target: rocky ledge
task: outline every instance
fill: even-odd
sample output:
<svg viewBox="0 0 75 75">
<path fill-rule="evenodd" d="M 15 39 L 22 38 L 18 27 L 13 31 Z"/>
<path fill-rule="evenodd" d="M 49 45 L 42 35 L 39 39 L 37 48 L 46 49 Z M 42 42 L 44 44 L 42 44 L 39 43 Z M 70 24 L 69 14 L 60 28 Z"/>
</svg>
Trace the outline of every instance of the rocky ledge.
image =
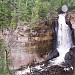
<svg viewBox="0 0 75 75">
<path fill-rule="evenodd" d="M 73 74 L 73 70 L 71 68 L 67 70 L 67 67 L 66 69 L 63 67 L 61 67 L 57 65 L 51 66 L 51 64 L 44 64 L 48 62 L 44 62 L 39 64 L 33 65 L 32 65 L 18 69 L 14 71 L 15 75 L 72 75 Z"/>
</svg>

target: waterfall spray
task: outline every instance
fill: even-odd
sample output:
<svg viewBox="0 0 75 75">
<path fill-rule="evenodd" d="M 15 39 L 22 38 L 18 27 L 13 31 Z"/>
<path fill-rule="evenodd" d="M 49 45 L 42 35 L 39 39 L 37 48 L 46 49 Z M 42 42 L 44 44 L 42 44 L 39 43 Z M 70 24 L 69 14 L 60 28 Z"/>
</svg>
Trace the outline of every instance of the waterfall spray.
<svg viewBox="0 0 75 75">
<path fill-rule="evenodd" d="M 59 26 L 58 26 L 57 39 L 57 47 L 56 48 L 59 53 L 59 57 L 57 57 L 57 58 L 53 60 L 53 62 L 55 65 L 59 65 L 63 62 L 65 62 L 64 58 L 65 58 L 66 53 L 69 52 L 70 49 L 73 45 L 71 36 L 71 32 L 70 28 L 66 23 L 65 18 L 66 14 L 65 13 L 63 14 L 59 14 L 58 22 Z"/>
</svg>

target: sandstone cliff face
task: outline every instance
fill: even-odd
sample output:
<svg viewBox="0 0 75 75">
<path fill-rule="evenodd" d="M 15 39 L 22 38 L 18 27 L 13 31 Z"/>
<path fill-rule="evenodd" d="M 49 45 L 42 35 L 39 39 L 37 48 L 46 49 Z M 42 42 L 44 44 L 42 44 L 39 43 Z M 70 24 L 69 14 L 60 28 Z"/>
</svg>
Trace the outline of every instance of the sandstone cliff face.
<svg viewBox="0 0 75 75">
<path fill-rule="evenodd" d="M 71 22 L 72 26 L 72 27 L 74 30 L 74 38 L 75 36 L 75 11 L 69 13 L 69 18 Z"/>
<path fill-rule="evenodd" d="M 9 55 L 12 62 L 12 65 L 10 65 L 10 69 L 15 70 L 15 69 L 19 69 L 21 67 L 25 66 L 29 64 L 36 63 L 44 61 L 44 60 L 46 57 L 46 53 L 49 52 L 51 47 L 50 48 L 51 41 L 50 43 L 51 38 L 50 33 L 50 27 L 46 26 L 48 25 L 44 26 L 42 23 L 40 27 L 40 25 L 34 29 L 32 29 L 30 28 L 28 23 L 26 23 L 22 25 L 17 27 L 16 29 L 12 31 L 13 30 L 7 30 L 7 29 L 3 31 L 1 35 L 2 35 L 2 37 L 7 45 L 8 45 L 9 49 Z"/>
</svg>

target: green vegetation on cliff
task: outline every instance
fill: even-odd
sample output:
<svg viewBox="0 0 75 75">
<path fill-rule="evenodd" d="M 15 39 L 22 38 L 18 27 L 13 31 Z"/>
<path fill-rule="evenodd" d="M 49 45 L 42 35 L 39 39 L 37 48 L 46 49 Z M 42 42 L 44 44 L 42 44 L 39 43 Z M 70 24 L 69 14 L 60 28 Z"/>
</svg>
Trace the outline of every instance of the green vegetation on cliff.
<svg viewBox="0 0 75 75">
<path fill-rule="evenodd" d="M 9 63 L 7 56 L 7 52 L 6 47 L 4 44 L 2 39 L 0 37 L 0 75 L 10 75 L 10 73 L 8 72 L 10 72 L 8 67 Z"/>
<path fill-rule="evenodd" d="M 44 19 L 48 19 L 48 13 L 52 13 L 57 12 L 57 8 L 58 9 L 64 4 L 65 4 L 71 8 L 75 7 L 75 0 L 0 0 L 0 28 L 10 28 L 8 27 L 14 28 L 22 22 L 29 22 L 30 23 L 32 27 L 36 27 L 35 26 L 39 19 L 44 18 Z"/>
</svg>

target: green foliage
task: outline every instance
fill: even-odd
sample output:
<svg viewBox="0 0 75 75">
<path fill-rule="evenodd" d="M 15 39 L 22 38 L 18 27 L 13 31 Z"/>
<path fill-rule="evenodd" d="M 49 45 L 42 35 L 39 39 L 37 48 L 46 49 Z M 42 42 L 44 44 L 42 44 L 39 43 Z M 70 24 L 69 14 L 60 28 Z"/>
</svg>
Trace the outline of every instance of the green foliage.
<svg viewBox="0 0 75 75">
<path fill-rule="evenodd" d="M 31 27 L 35 27 L 38 20 L 42 18 L 46 18 L 48 13 L 52 13 L 57 12 L 60 7 L 64 4 L 65 4 L 70 7 L 74 7 L 75 5 L 75 0 L 0 0 L 0 28 L 11 28 L 9 27 L 14 28 L 16 28 L 17 25 L 19 25 L 19 21 L 25 22 L 29 22 L 31 25 Z"/>
<path fill-rule="evenodd" d="M 9 72 L 8 68 L 5 66 L 7 66 L 5 62 L 5 51 L 6 47 L 3 43 L 3 41 L 0 37 L 0 75 L 10 75 Z"/>
</svg>

